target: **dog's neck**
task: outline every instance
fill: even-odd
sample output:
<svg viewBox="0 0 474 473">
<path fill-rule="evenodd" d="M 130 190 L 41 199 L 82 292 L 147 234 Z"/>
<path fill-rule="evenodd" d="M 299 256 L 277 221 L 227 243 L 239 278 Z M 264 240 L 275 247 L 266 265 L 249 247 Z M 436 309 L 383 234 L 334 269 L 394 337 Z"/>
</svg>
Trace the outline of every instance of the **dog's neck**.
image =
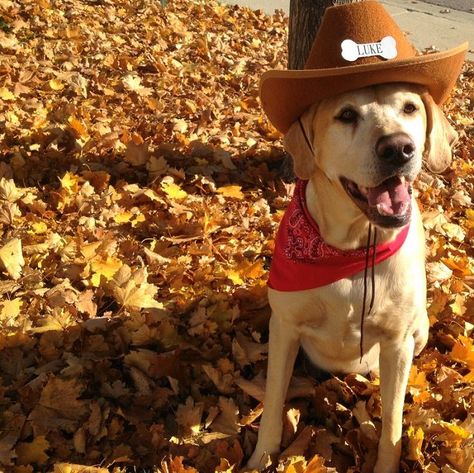
<svg viewBox="0 0 474 473">
<path fill-rule="evenodd" d="M 370 222 L 363 212 L 350 201 L 342 187 L 334 185 L 322 171 L 317 170 L 309 181 L 306 190 L 306 204 L 309 212 L 318 225 L 321 235 L 326 243 L 342 250 L 350 250 L 365 247 L 367 243 L 367 235 Z M 381 244 L 394 240 L 401 229 L 384 229 L 378 228 L 377 242 Z"/>
</svg>

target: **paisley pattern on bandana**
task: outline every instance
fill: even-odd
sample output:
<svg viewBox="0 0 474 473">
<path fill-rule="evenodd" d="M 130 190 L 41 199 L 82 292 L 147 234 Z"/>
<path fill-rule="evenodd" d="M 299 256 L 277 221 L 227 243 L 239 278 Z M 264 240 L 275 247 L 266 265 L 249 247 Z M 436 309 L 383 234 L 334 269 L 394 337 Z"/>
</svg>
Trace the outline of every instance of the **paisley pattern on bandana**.
<svg viewBox="0 0 474 473">
<path fill-rule="evenodd" d="M 287 210 L 287 241 L 284 249 L 284 253 L 289 260 L 298 261 L 309 263 L 316 263 L 320 258 L 340 256 L 353 257 L 365 257 L 365 252 L 363 249 L 353 250 L 341 250 L 331 246 L 324 241 L 317 226 L 306 207 L 305 198 L 306 181 L 298 181 L 295 190 L 294 197 Z"/>
</svg>

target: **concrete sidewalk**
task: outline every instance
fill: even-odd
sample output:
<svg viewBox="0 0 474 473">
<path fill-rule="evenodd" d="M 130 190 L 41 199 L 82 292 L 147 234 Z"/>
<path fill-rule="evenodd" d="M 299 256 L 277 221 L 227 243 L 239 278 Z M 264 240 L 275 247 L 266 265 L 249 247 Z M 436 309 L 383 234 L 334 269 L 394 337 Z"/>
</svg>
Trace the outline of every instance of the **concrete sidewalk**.
<svg viewBox="0 0 474 473">
<path fill-rule="evenodd" d="M 404 1 L 400 0 L 380 0 L 400 26 L 408 35 L 412 43 L 420 50 L 433 47 L 440 50 L 445 50 L 467 41 L 469 42 L 469 51 L 466 58 L 474 62 L 474 0 L 428 0 L 428 2 L 417 0 Z M 226 3 L 236 4 L 256 9 L 261 9 L 268 13 L 272 13 L 277 9 L 281 9 L 288 14 L 289 8 L 289 0 L 222 0 Z"/>
<path fill-rule="evenodd" d="M 442 50 L 453 47 L 468 40 L 469 46 L 468 59 L 474 60 L 474 11 L 462 11 L 421 1 L 382 0 L 382 2 L 395 20 L 408 35 L 413 44 L 421 50 L 432 47 Z M 474 1 L 471 1 L 473 7 L 474 9 Z M 437 3 L 444 3 L 439 0 Z"/>
</svg>

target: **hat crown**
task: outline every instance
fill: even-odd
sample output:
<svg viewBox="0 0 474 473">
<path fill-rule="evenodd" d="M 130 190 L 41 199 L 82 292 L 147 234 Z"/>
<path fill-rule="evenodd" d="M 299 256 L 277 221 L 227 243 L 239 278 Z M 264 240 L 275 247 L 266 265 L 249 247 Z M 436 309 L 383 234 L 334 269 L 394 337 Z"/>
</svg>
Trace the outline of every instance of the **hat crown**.
<svg viewBox="0 0 474 473">
<path fill-rule="evenodd" d="M 393 60 L 407 59 L 415 56 L 416 52 L 401 30 L 381 4 L 376 1 L 363 1 L 354 3 L 349 3 L 327 8 L 321 22 L 314 42 L 305 65 L 305 69 L 313 69 L 336 68 L 366 64 L 371 64 Z M 396 56 L 392 59 L 387 59 L 376 53 L 370 55 L 369 46 L 365 47 L 369 55 L 350 61 L 344 58 L 342 54 L 342 43 L 346 40 L 350 40 L 359 45 L 359 50 L 364 51 L 364 45 L 377 43 L 389 36 L 395 40 L 396 48 Z"/>
</svg>

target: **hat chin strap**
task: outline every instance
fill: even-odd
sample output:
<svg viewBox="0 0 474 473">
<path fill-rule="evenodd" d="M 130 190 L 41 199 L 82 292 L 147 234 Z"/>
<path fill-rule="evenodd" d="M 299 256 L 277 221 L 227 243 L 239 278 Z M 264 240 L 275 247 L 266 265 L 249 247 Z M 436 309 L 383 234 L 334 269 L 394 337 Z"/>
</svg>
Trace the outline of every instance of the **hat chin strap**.
<svg viewBox="0 0 474 473">
<path fill-rule="evenodd" d="M 305 140 L 305 141 L 309 148 L 313 156 L 315 155 L 314 150 L 308 137 L 305 129 L 301 120 L 301 117 L 299 117 L 298 120 L 298 122 Z"/>
<path fill-rule="evenodd" d="M 366 309 L 367 289 L 367 281 L 369 262 L 369 257 L 370 249 L 372 246 L 371 274 L 371 298 L 367 315 L 369 316 L 373 308 L 375 297 L 375 270 L 377 235 L 377 228 L 374 226 L 373 238 L 373 242 L 371 242 L 372 238 L 372 224 L 369 223 L 368 235 L 366 249 L 366 257 L 364 273 L 364 283 L 363 302 L 361 314 L 360 334 L 360 363 L 362 363 L 363 353 L 364 327 L 364 322 Z"/>
</svg>

